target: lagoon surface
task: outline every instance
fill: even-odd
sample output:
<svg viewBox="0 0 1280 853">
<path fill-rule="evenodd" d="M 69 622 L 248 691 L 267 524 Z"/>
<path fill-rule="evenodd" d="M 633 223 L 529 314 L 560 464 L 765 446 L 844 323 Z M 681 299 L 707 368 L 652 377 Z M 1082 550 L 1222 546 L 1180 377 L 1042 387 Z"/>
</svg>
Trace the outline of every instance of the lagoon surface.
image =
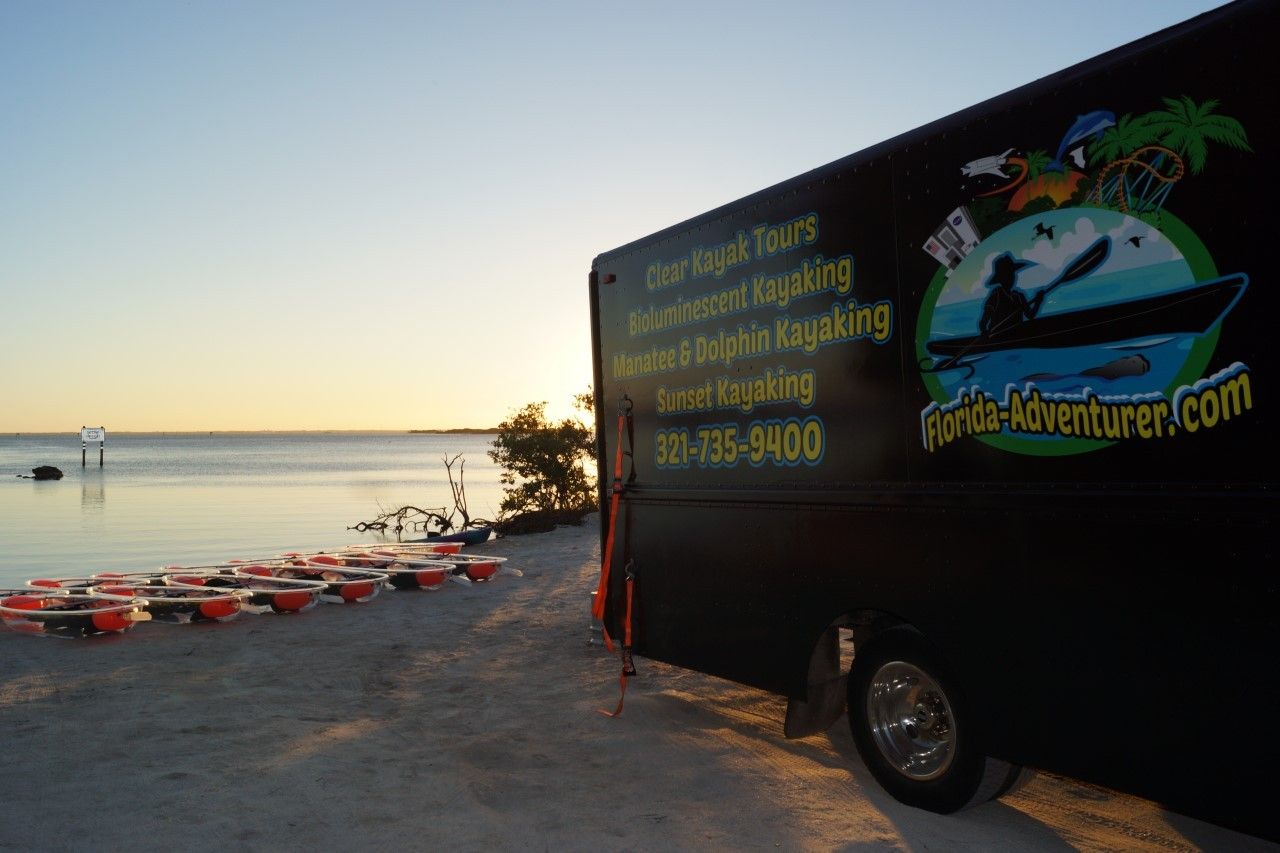
<svg viewBox="0 0 1280 853">
<path fill-rule="evenodd" d="M 0 587 L 19 585 L 31 577 L 75 576 L 103 571 L 142 570 L 177 563 L 191 564 L 380 540 L 377 535 L 345 529 L 378 513 L 380 507 L 392 509 L 404 504 L 434 509 L 453 505 L 442 457 L 464 454 L 468 504 L 472 517 L 496 518 L 501 497 L 500 471 L 488 457 L 493 435 L 302 433 L 107 434 L 103 467 L 98 466 L 98 444 L 89 444 L 86 468 L 82 468 L 79 432 L 62 434 L 0 435 Z M 62 481 L 38 481 L 17 478 L 39 465 L 53 465 L 65 472 Z"/>
</svg>

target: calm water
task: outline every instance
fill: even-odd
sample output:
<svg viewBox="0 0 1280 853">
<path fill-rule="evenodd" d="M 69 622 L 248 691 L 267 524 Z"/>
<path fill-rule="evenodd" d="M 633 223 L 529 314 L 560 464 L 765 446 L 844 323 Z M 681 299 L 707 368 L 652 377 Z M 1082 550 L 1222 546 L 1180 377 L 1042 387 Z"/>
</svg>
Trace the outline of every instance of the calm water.
<svg viewBox="0 0 1280 853">
<path fill-rule="evenodd" d="M 357 522 L 371 519 L 380 509 L 410 504 L 427 509 L 453 505 L 442 457 L 464 454 L 468 504 L 472 517 L 495 518 L 501 497 L 500 471 L 487 456 L 492 436 L 367 435 L 108 435 L 104 467 L 99 468 L 97 444 L 89 446 L 88 467 L 82 469 L 79 434 L 0 436 L 0 586 L 16 585 L 33 576 L 73 576 L 105 570 L 146 569 L 167 564 L 205 562 L 376 540 L 377 536 L 345 529 Z M 64 471 L 63 480 L 43 482 L 16 478 L 38 465 L 54 465 Z"/>
</svg>

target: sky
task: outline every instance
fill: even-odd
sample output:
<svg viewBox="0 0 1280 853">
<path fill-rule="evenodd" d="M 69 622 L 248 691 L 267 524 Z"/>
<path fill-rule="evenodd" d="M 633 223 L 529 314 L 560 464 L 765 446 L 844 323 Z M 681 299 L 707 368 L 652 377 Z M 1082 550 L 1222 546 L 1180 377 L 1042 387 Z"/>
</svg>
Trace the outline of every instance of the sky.
<svg viewBox="0 0 1280 853">
<path fill-rule="evenodd" d="M 562 418 L 592 379 L 587 277 L 594 256 L 1220 5 L 1215 2 L 1081 0 L 1053 8 L 1001 1 L 969 6 L 923 2 L 515 2 L 128 2 L 0 1 L 0 432 L 77 431 L 83 424 L 118 431 L 357 429 L 426 429 L 493 426 L 529 401 L 547 401 L 549 415 Z"/>
</svg>

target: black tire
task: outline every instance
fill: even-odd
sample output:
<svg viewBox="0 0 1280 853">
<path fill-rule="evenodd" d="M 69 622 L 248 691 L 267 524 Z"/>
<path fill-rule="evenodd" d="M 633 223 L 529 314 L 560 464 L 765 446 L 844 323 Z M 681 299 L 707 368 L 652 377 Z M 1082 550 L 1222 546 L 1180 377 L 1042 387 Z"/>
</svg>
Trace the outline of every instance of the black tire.
<svg viewBox="0 0 1280 853">
<path fill-rule="evenodd" d="M 1009 789 L 1020 777 L 1021 767 L 986 756 L 962 689 L 939 654 L 920 633 L 906 626 L 886 630 L 857 648 L 848 683 L 848 715 L 854 742 L 865 764 L 882 787 L 896 799 L 908 805 L 945 815 L 986 801 Z"/>
</svg>

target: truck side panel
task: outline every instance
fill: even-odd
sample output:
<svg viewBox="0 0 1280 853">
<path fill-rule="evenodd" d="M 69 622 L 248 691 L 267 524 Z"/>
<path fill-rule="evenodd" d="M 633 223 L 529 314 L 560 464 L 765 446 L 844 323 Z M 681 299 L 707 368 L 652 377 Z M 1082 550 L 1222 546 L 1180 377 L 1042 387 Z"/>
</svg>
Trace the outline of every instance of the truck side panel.
<svg viewBox="0 0 1280 853">
<path fill-rule="evenodd" d="M 592 289 L 603 498 L 612 469 L 615 411 L 625 399 L 634 417 L 634 475 L 619 522 L 615 564 L 635 567 L 638 653 L 803 698 L 809 657 L 824 628 L 855 613 L 913 625 L 946 656 L 976 708 L 991 755 L 1133 791 L 1236 826 L 1275 826 L 1261 803 L 1278 751 L 1241 721 L 1273 719 L 1280 706 L 1276 674 L 1276 551 L 1267 531 L 1276 518 L 1277 464 L 1269 428 L 1275 424 L 1271 212 L 1264 176 L 1276 154 L 1276 102 L 1265 61 L 1277 28 L 1276 4 L 1243 1 L 597 258 Z"/>
</svg>

